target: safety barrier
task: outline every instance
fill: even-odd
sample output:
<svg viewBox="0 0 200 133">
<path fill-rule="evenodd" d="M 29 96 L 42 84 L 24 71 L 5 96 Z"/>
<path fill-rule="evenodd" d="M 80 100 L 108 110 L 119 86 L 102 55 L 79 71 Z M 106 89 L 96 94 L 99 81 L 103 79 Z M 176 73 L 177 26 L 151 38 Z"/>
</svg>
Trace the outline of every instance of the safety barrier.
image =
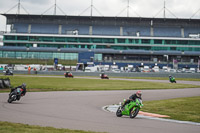
<svg viewBox="0 0 200 133">
<path fill-rule="evenodd" d="M 0 81 L 0 89 L 9 88 L 11 87 L 10 79 L 8 78 L 1 78 Z"/>
</svg>

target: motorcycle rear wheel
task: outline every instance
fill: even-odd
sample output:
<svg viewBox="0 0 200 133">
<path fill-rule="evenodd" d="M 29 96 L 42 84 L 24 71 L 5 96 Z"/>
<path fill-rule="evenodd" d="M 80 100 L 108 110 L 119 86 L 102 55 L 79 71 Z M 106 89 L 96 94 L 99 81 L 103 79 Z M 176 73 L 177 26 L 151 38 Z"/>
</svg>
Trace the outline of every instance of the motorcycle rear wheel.
<svg viewBox="0 0 200 133">
<path fill-rule="evenodd" d="M 130 111 L 130 118 L 135 118 L 137 115 L 139 111 L 139 108 L 136 108 L 135 112 L 134 110 L 133 112 L 134 106 Z"/>
<path fill-rule="evenodd" d="M 119 107 L 116 112 L 116 116 L 119 117 L 123 116 L 122 115 L 122 113 L 120 107 Z"/>
</svg>

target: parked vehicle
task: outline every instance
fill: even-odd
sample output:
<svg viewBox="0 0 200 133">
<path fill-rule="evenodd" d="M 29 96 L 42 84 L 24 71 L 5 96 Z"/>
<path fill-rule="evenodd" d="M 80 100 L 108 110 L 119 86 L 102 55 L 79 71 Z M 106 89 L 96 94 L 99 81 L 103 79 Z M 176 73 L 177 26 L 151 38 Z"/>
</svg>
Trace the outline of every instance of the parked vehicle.
<svg viewBox="0 0 200 133">
<path fill-rule="evenodd" d="M 191 68 L 189 69 L 190 73 L 195 73 L 196 71 L 196 69 L 195 68 Z"/>
<path fill-rule="evenodd" d="M 172 83 L 176 83 L 176 81 L 174 77 L 170 75 L 169 77 L 169 81 Z"/>
<path fill-rule="evenodd" d="M 159 66 L 155 66 L 151 69 L 155 72 L 159 72 L 160 71 Z"/>
<path fill-rule="evenodd" d="M 120 73 L 120 70 L 118 69 L 113 69 L 112 72 L 116 73 Z"/>
<path fill-rule="evenodd" d="M 67 77 L 72 78 L 74 77 L 71 72 L 68 72 L 64 73 L 64 75 L 67 79 Z"/>
<path fill-rule="evenodd" d="M 143 72 L 150 72 L 150 70 L 149 66 L 144 66 L 142 73 Z"/>
<path fill-rule="evenodd" d="M 91 67 L 87 67 L 85 68 L 85 72 L 94 72 L 98 71 L 98 67 L 97 66 L 93 66 Z"/>
<path fill-rule="evenodd" d="M 130 118 L 135 118 L 139 112 L 139 110 L 143 107 L 142 100 L 138 98 L 137 97 L 135 101 L 129 101 L 131 102 L 127 104 L 123 107 L 125 108 L 123 110 L 122 107 L 121 102 L 120 105 L 117 111 L 116 112 L 116 116 L 119 117 L 120 117 L 124 115 L 130 116 Z"/>
</svg>

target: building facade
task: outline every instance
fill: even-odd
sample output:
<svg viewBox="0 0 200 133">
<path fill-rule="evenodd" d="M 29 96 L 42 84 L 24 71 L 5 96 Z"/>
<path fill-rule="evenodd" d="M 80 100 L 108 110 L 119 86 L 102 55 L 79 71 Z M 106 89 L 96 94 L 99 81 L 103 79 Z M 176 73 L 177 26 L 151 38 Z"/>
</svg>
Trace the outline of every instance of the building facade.
<svg viewBox="0 0 200 133">
<path fill-rule="evenodd" d="M 3 47 L 0 47 L 0 58 L 26 58 L 49 59 L 57 58 L 67 60 L 78 60 L 78 54 L 84 52 L 94 52 L 94 62 L 106 64 L 107 63 L 123 63 L 123 65 L 131 64 L 135 65 L 139 63 L 159 64 L 166 65 L 167 63 L 172 64 L 174 60 L 182 67 L 185 65 L 192 65 L 197 67 L 200 56 L 200 19 L 184 19 L 150 18 L 117 17 L 101 17 L 79 16 L 65 16 L 43 15 L 27 15 L 5 14 L 4 15 L 7 19 L 7 25 L 10 25 L 11 29 L 11 33 L 4 33 Z"/>
</svg>

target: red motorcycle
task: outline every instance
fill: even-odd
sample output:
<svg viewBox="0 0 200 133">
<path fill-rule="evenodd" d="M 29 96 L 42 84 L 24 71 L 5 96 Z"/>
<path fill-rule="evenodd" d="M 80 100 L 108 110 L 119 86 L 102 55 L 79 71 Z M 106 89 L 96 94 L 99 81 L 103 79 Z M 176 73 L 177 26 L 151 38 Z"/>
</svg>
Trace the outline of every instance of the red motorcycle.
<svg viewBox="0 0 200 133">
<path fill-rule="evenodd" d="M 100 74 L 101 79 L 109 79 L 109 77 L 105 74 Z"/>
<path fill-rule="evenodd" d="M 72 78 L 74 77 L 71 72 L 68 72 L 64 73 L 64 75 L 67 79 L 67 77 Z"/>
</svg>

